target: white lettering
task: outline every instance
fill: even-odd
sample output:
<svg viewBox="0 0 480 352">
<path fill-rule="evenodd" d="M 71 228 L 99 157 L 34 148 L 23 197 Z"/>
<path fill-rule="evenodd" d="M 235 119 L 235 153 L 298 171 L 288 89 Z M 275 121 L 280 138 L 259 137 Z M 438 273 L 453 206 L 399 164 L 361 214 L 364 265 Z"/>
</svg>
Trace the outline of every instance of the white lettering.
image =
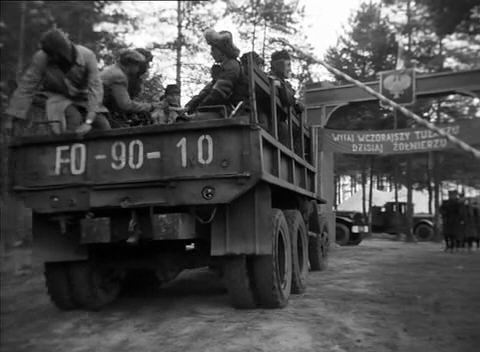
<svg viewBox="0 0 480 352">
<path fill-rule="evenodd" d="M 115 170 L 120 170 L 124 168 L 126 164 L 126 146 L 124 142 L 118 141 L 114 143 L 113 144 L 111 150 L 111 155 L 113 160 L 111 164 L 112 168 Z"/>
<path fill-rule="evenodd" d="M 181 166 L 184 168 L 188 167 L 187 166 L 187 159 L 186 142 L 186 138 L 184 137 L 182 137 L 180 141 L 176 144 L 176 147 L 180 148 L 181 156 Z"/>
<path fill-rule="evenodd" d="M 139 140 L 134 140 L 129 143 L 129 164 L 130 168 L 134 169 L 138 169 L 142 167 L 144 159 L 143 143 Z"/>
<path fill-rule="evenodd" d="M 206 165 L 210 164 L 212 162 L 213 158 L 213 141 L 211 136 L 209 135 L 202 135 L 198 140 L 197 145 L 198 143 L 198 160 L 201 164 Z M 204 155 L 204 142 L 205 140 L 207 144 L 207 150 L 206 148 L 207 155 L 205 159 Z"/>
<path fill-rule="evenodd" d="M 66 158 L 62 157 L 62 153 L 69 150 L 71 148 L 68 146 L 57 146 L 56 149 L 55 171 L 55 175 L 59 175 L 61 174 L 62 164 L 69 163 L 70 163 L 70 158 Z"/>
<path fill-rule="evenodd" d="M 86 168 L 86 147 L 84 144 L 76 143 L 72 145 L 71 150 L 71 155 L 70 168 L 72 175 L 80 175 L 84 173 Z"/>
</svg>

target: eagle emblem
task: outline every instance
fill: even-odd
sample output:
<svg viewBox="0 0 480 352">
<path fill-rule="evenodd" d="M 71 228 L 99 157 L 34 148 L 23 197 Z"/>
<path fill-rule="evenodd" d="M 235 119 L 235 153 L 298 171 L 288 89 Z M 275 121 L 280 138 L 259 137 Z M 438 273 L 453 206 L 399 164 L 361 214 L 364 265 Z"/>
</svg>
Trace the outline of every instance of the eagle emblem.
<svg viewBox="0 0 480 352">
<path fill-rule="evenodd" d="M 411 86 L 412 80 L 408 74 L 396 73 L 389 75 L 384 79 L 383 84 L 384 88 L 388 90 L 392 94 L 395 99 L 397 99 L 403 94 L 405 90 Z"/>
</svg>

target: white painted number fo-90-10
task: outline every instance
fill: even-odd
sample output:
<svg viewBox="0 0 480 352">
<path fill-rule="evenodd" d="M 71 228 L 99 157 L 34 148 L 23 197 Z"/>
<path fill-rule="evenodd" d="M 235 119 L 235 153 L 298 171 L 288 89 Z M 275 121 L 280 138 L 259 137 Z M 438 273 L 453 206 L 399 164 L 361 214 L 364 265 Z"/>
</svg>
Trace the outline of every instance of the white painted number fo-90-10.
<svg viewBox="0 0 480 352">
<path fill-rule="evenodd" d="M 111 167 L 115 170 L 121 170 L 127 166 L 132 169 L 140 169 L 144 163 L 144 148 L 143 143 L 139 140 L 132 140 L 127 144 L 122 141 L 117 141 L 112 144 L 111 151 Z M 57 146 L 56 150 L 55 171 L 55 175 L 60 175 L 64 164 L 68 164 L 71 175 L 80 175 L 84 173 L 86 169 L 87 152 L 85 144 L 75 143 L 70 146 L 66 145 L 62 146 Z M 201 135 L 197 141 L 197 159 L 200 164 L 207 165 L 213 161 L 213 141 L 211 135 Z M 187 141 L 186 137 L 182 137 L 176 145 L 180 150 L 181 167 L 187 168 Z M 99 160 L 105 158 L 104 154 Z"/>
<path fill-rule="evenodd" d="M 203 165 L 209 165 L 213 160 L 213 141 L 211 135 L 203 135 L 198 138 L 197 145 L 197 158 L 199 163 Z M 186 169 L 187 165 L 187 141 L 186 137 L 182 137 L 176 146 L 180 148 L 181 160 L 181 166 Z M 206 148 L 204 147 L 206 143 Z"/>
<path fill-rule="evenodd" d="M 128 166 L 132 169 L 138 169 L 143 166 L 144 158 L 144 152 L 143 143 L 139 140 L 132 140 L 128 145 L 128 155 L 127 152 L 127 147 L 125 142 L 119 141 L 113 143 L 111 150 L 111 154 L 112 160 L 111 165 L 114 170 L 121 170 L 126 166 L 128 161 Z"/>
</svg>

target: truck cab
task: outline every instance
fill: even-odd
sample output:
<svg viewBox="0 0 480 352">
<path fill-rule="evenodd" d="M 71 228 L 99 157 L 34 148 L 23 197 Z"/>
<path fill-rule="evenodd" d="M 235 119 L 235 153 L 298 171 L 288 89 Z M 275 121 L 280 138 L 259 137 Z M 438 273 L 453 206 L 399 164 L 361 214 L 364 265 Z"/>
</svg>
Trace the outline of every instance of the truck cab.
<svg viewBox="0 0 480 352">
<path fill-rule="evenodd" d="M 376 206 L 372 207 L 372 227 L 374 231 L 395 234 L 405 232 L 407 229 L 408 224 L 407 213 L 407 202 L 387 202 L 382 206 Z M 412 233 L 421 241 L 427 241 L 432 240 L 434 236 L 433 215 L 429 214 L 417 213 L 419 214 L 413 214 L 413 224 Z"/>
</svg>

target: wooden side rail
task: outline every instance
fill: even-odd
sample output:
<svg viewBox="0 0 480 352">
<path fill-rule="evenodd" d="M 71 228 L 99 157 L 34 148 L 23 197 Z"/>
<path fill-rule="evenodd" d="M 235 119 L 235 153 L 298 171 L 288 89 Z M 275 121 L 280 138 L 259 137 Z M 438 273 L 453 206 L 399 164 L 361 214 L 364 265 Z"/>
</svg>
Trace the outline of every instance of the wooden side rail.
<svg viewBox="0 0 480 352">
<path fill-rule="evenodd" d="M 287 107 L 283 106 L 278 96 L 277 90 L 273 83 L 273 79 L 267 75 L 254 63 L 252 55 L 249 55 L 247 63 L 247 70 L 249 93 L 249 101 L 252 107 L 250 119 L 251 123 L 259 123 L 274 137 L 302 157 L 310 153 L 305 150 L 307 144 L 306 139 L 311 139 L 311 134 L 309 129 L 304 122 L 302 116 L 297 117 L 292 107 Z M 279 128 L 283 129 L 280 134 Z M 266 123 L 265 119 L 269 119 Z"/>
</svg>

